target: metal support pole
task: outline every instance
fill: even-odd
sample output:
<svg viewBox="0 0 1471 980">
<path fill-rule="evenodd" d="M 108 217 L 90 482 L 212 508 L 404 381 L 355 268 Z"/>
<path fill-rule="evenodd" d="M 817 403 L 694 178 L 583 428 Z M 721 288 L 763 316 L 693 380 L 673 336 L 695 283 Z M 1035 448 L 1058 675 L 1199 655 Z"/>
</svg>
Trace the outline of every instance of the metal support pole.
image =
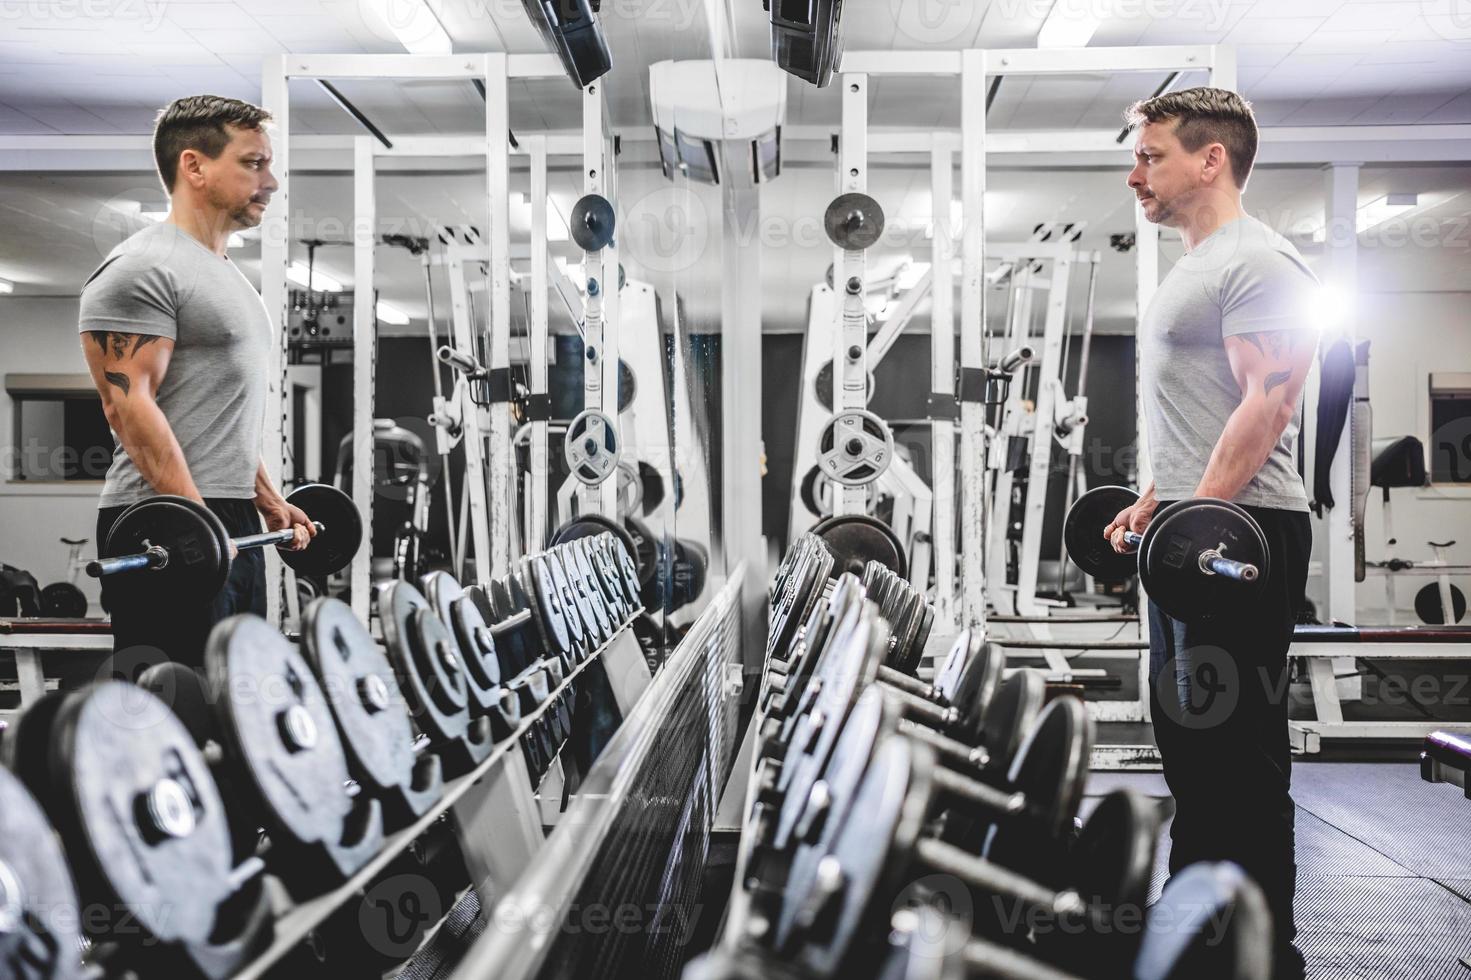
<svg viewBox="0 0 1471 980">
<path fill-rule="evenodd" d="M 1358 502 L 1355 498 L 1352 475 L 1355 432 L 1354 414 L 1351 410 L 1330 468 L 1330 485 L 1336 504 L 1328 513 L 1324 549 L 1328 622 L 1356 623 L 1355 540 L 1354 512 Z M 1357 337 L 1356 320 L 1357 306 L 1358 246 L 1356 229 L 1360 167 L 1359 163 L 1335 163 L 1325 169 L 1326 230 L 1324 250 L 1325 266 L 1323 280 L 1328 288 L 1342 296 L 1346 319 L 1339 334 L 1354 348 Z M 1330 343 L 1338 337 L 1330 335 L 1323 342 Z"/>
<path fill-rule="evenodd" d="M 868 380 L 866 288 L 866 262 L 863 250 L 845 250 L 835 246 L 834 287 L 838 297 L 839 328 L 834 331 L 833 362 L 833 404 L 835 413 L 866 407 Z M 867 147 L 868 111 L 867 76 L 858 72 L 842 75 L 842 128 L 840 142 L 839 193 L 865 192 L 867 187 Z M 835 516 L 866 513 L 868 488 L 864 486 L 845 486 L 833 482 L 833 512 Z"/>
<path fill-rule="evenodd" d="M 269 344 L 267 378 L 278 379 L 283 377 L 287 308 L 286 268 L 289 261 L 290 142 L 291 128 L 285 55 L 271 55 L 264 59 L 261 78 L 262 107 L 271 112 L 275 127 L 272 140 L 273 164 L 279 186 L 266 211 L 261 230 L 261 293 L 263 302 L 277 332 L 277 342 Z M 281 404 L 274 410 L 267 408 L 263 425 L 261 458 L 272 481 L 279 487 L 285 463 L 285 439 L 283 411 L 290 393 L 284 390 L 276 390 Z M 267 617 L 271 623 L 280 623 L 282 615 L 282 564 L 278 556 L 269 553 L 265 556 Z"/>
<path fill-rule="evenodd" d="M 979 49 L 961 52 L 962 186 L 962 247 L 961 362 L 963 369 L 984 369 L 985 303 L 983 213 L 986 172 L 985 141 L 986 137 L 985 94 L 987 54 Z M 962 594 L 961 627 L 984 630 L 986 618 L 983 569 L 984 451 L 984 405 L 968 399 L 961 406 L 961 522 Z"/>
<path fill-rule="evenodd" d="M 537 135 L 524 138 L 530 160 L 531 244 L 530 317 L 528 328 L 530 389 L 533 396 L 547 394 L 548 356 L 548 280 L 546 203 L 547 193 L 547 162 L 545 137 Z M 549 532 L 547 516 L 549 466 L 547 424 L 545 420 L 531 421 L 530 439 L 529 510 L 527 533 L 527 551 L 533 551 L 545 546 Z"/>
<path fill-rule="evenodd" d="M 354 142 L 354 200 L 353 247 L 354 251 L 353 380 L 353 467 L 351 495 L 367 529 L 372 528 L 374 464 L 374 386 L 376 352 L 376 300 L 374 255 L 376 218 L 374 185 L 375 165 L 373 142 L 369 137 L 355 137 Z M 350 566 L 351 603 L 355 613 L 366 623 L 370 608 L 371 570 L 371 547 L 365 543 L 354 557 Z"/>
<path fill-rule="evenodd" d="M 955 374 L 953 274 L 954 238 L 950 206 L 953 190 L 953 148 L 936 140 L 931 149 L 932 216 L 934 230 L 932 235 L 931 390 L 937 396 L 953 395 Z M 938 621 L 953 629 L 957 622 L 955 603 L 955 423 L 948 418 L 933 418 L 931 423 L 933 508 L 933 553 L 935 557 L 935 606 Z"/>
<path fill-rule="evenodd" d="M 507 89 L 507 54 L 492 53 L 479 56 L 484 58 L 486 158 L 486 174 L 489 205 L 489 225 L 486 243 L 489 279 L 488 366 L 491 371 L 510 371 L 509 237 L 509 119 Z M 509 402 L 497 402 L 490 407 L 489 484 L 489 567 L 476 567 L 477 581 L 483 582 L 509 571 L 511 535 L 515 511 L 511 496 L 511 469 L 514 460 Z"/>
</svg>

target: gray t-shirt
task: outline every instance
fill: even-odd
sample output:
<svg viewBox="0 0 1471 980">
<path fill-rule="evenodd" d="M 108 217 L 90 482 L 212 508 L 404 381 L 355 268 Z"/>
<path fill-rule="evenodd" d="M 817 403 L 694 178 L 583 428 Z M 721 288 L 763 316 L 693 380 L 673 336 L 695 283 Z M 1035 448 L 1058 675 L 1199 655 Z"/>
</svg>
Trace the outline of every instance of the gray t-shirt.
<svg viewBox="0 0 1471 980">
<path fill-rule="evenodd" d="M 1193 495 L 1230 415 L 1240 405 L 1242 393 L 1230 368 L 1223 337 L 1267 331 L 1313 331 L 1311 315 L 1319 284 L 1293 245 L 1254 217 L 1246 217 L 1223 226 L 1180 259 L 1158 288 L 1139 326 L 1141 402 L 1148 440 L 1149 458 L 1159 500 L 1177 500 Z M 1238 504 L 1294 511 L 1307 511 L 1307 497 L 1294 457 L 1302 415 L 1300 406 L 1262 467 L 1235 499 Z"/>
<path fill-rule="evenodd" d="M 261 296 L 232 261 L 211 252 L 202 243 L 170 222 L 162 222 L 139 231 L 117 246 L 82 287 L 79 331 L 112 331 L 165 337 L 175 342 L 170 364 L 155 399 L 178 440 L 196 486 L 203 497 L 246 499 L 254 497 L 268 387 L 269 352 L 274 333 Z M 155 494 L 118 441 L 100 500 L 101 507 L 130 505 Z"/>
</svg>

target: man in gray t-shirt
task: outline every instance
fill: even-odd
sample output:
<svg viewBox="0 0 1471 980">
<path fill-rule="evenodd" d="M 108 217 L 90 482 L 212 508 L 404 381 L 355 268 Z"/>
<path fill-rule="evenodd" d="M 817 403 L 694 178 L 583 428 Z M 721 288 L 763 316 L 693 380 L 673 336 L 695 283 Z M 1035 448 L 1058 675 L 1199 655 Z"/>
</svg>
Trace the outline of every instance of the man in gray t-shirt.
<svg viewBox="0 0 1471 980">
<path fill-rule="evenodd" d="M 268 529 L 294 528 L 296 549 L 316 533 L 305 514 L 285 501 L 270 479 L 261 457 L 262 427 L 269 389 L 269 352 L 276 335 L 260 296 L 225 253 L 231 232 L 258 225 L 277 184 L 270 171 L 271 147 L 263 127 L 270 114 L 246 103 L 209 95 L 176 100 L 160 113 L 153 140 L 160 177 L 170 197 L 169 218 L 130 237 L 111 252 L 82 288 L 80 311 L 81 346 L 117 445 L 99 505 L 98 548 L 125 507 L 157 494 L 179 495 L 203 504 L 219 516 L 231 538 L 260 531 L 262 518 Z M 209 608 L 181 608 L 177 600 L 103 579 L 103 603 L 112 615 L 115 651 L 140 646 L 158 648 L 172 659 L 201 664 L 205 638 L 215 622 L 236 612 L 265 612 L 264 556 L 258 550 L 239 554 L 223 591 Z"/>
<path fill-rule="evenodd" d="M 1138 327 L 1140 401 L 1153 483 L 1103 531 L 1121 552 L 1125 530 L 1144 531 L 1160 507 L 1193 497 L 1230 499 L 1251 514 L 1266 535 L 1271 560 L 1251 615 L 1182 623 L 1149 603 L 1151 716 L 1167 782 L 1175 799 L 1170 866 L 1172 873 L 1197 861 L 1231 861 L 1241 866 L 1262 889 L 1272 914 L 1274 978 L 1301 978 L 1305 964 L 1296 946 L 1292 905 L 1295 891 L 1294 822 L 1287 723 L 1287 653 L 1304 593 L 1311 540 L 1306 496 L 1295 458 L 1302 388 L 1313 363 L 1318 337 L 1311 326 L 1318 285 L 1293 246 L 1242 210 L 1241 196 L 1256 155 L 1257 130 L 1250 106 L 1233 92 L 1197 87 L 1133 105 L 1127 117 L 1136 131 L 1135 166 L 1127 179 L 1149 221 L 1179 230 L 1187 252 L 1160 285 Z"/>
</svg>

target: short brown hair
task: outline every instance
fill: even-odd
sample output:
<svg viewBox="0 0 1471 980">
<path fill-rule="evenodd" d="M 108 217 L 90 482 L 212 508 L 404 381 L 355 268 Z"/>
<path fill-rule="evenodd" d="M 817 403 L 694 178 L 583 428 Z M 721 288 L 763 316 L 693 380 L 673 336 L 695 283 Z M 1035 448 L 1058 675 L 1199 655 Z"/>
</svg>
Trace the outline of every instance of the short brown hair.
<svg viewBox="0 0 1471 980">
<path fill-rule="evenodd" d="M 179 156 L 185 149 L 193 149 L 212 159 L 217 159 L 231 139 L 226 127 L 257 130 L 273 118 L 268 111 L 252 104 L 234 99 L 211 95 L 199 95 L 177 99 L 161 110 L 155 123 L 153 147 L 157 169 L 166 189 L 171 193 L 176 179 Z"/>
<path fill-rule="evenodd" d="M 1244 188 L 1255 161 L 1258 145 L 1258 129 L 1250 103 L 1234 92 L 1222 88 L 1195 87 L 1136 102 L 1126 110 L 1125 117 L 1130 127 L 1173 119 L 1178 120 L 1174 133 L 1188 152 L 1193 152 L 1210 143 L 1219 143 L 1225 146 L 1237 188 Z"/>
</svg>

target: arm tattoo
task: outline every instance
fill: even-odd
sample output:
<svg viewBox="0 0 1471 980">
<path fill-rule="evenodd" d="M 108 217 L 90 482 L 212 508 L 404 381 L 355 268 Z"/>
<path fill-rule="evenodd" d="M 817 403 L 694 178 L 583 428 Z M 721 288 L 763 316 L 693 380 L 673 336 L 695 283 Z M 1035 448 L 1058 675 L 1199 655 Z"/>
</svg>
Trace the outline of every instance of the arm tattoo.
<svg viewBox="0 0 1471 980">
<path fill-rule="evenodd" d="M 1300 339 L 1299 335 L 1300 331 L 1270 331 L 1255 333 L 1245 333 L 1238 336 L 1251 343 L 1258 351 L 1264 355 L 1268 353 L 1267 348 L 1270 347 L 1270 356 L 1275 360 L 1281 361 L 1285 354 L 1292 352 L 1296 347 Z"/>
<path fill-rule="evenodd" d="M 1286 383 L 1290 378 L 1293 373 L 1289 370 L 1269 374 L 1264 381 L 1264 394 L 1270 395 L 1274 389 Z"/>
<path fill-rule="evenodd" d="M 161 339 L 156 335 L 144 335 L 113 331 L 87 331 L 105 358 L 110 348 L 112 358 L 120 360 L 125 356 L 132 358 L 139 350 Z"/>
<path fill-rule="evenodd" d="M 1262 343 L 1257 334 L 1253 333 L 1246 333 L 1241 335 L 1243 339 L 1249 342 L 1258 349 L 1259 352 L 1265 355 L 1266 351 Z"/>
<path fill-rule="evenodd" d="M 105 371 L 104 375 L 108 382 L 122 391 L 125 397 L 129 394 L 131 381 L 128 376 L 120 372 Z"/>
</svg>

